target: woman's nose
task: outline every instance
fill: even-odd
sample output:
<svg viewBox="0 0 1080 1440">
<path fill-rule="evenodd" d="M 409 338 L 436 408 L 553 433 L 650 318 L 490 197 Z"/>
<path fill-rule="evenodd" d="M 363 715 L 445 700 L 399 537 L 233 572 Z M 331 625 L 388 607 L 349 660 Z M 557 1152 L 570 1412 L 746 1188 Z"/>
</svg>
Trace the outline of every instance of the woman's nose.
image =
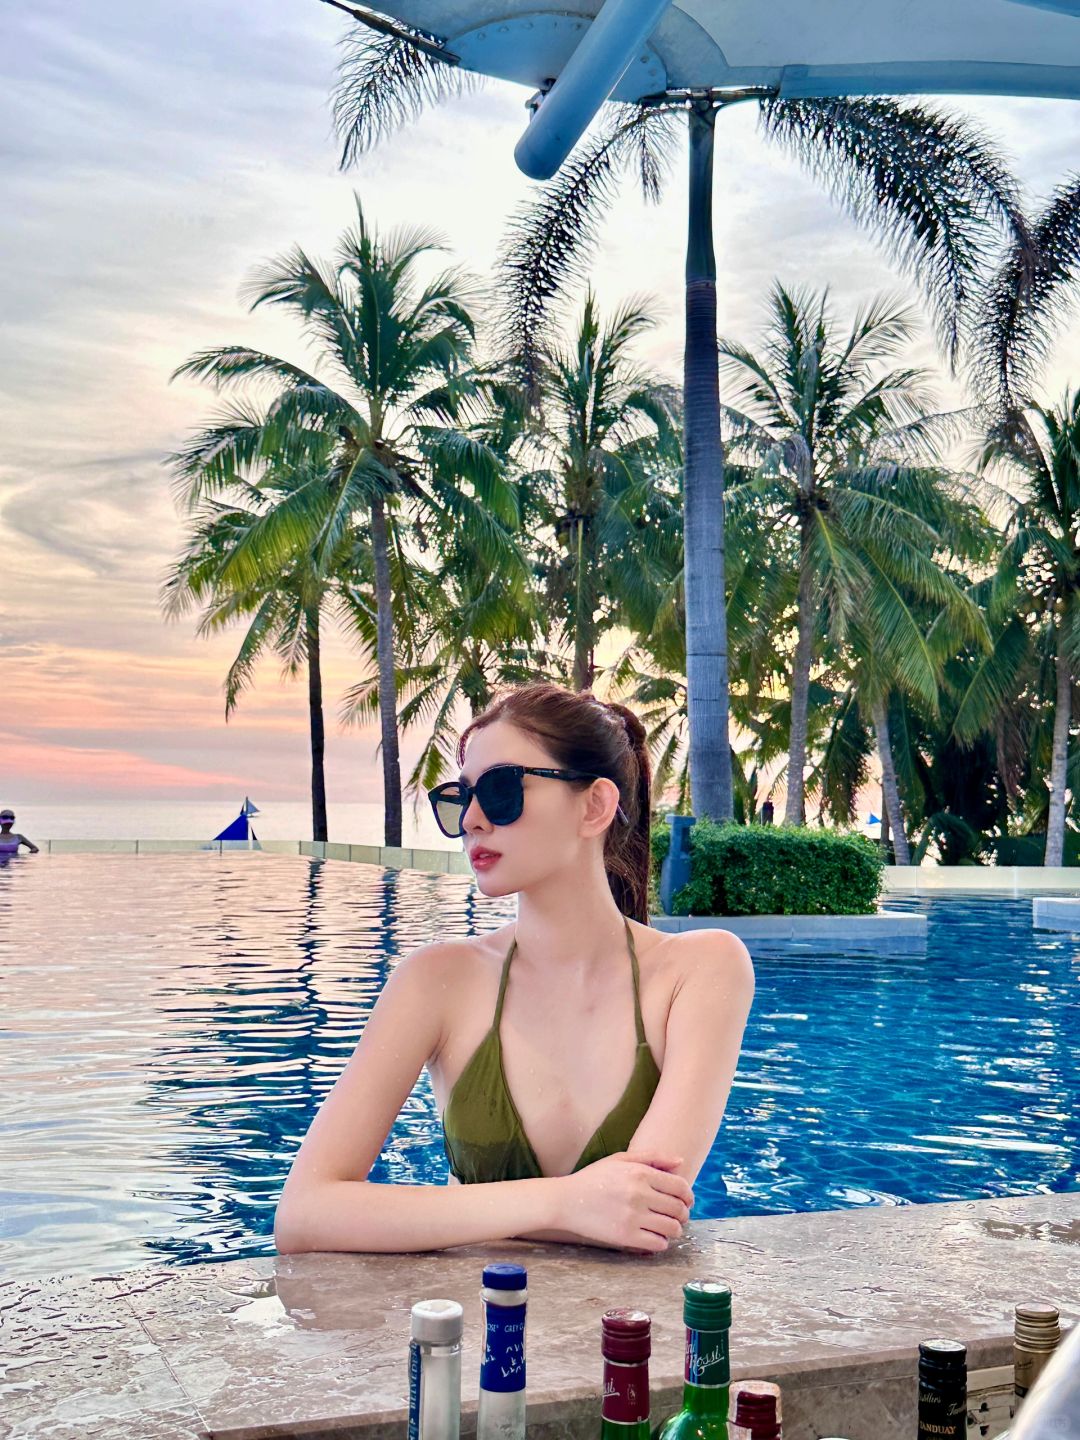
<svg viewBox="0 0 1080 1440">
<path fill-rule="evenodd" d="M 471 797 L 462 819 L 463 828 L 469 829 L 487 825 L 488 821 L 475 795 Z"/>
</svg>

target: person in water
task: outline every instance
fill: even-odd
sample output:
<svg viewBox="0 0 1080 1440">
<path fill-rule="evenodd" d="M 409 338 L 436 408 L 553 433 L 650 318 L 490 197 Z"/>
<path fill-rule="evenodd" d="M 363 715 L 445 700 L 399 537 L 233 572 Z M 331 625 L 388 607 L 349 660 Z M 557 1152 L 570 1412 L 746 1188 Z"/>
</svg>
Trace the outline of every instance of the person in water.
<svg viewBox="0 0 1080 1440">
<path fill-rule="evenodd" d="M 547 683 L 531 683 L 505 692 L 467 726 L 458 743 L 459 777 L 429 792 L 442 831 L 462 838 L 480 891 L 491 898 L 517 894 L 517 919 L 491 932 L 421 946 L 394 966 L 346 1068 L 316 1115 L 291 1168 L 276 1214 L 275 1235 L 278 1251 L 420 1251 L 513 1238 L 581 1243 L 645 1253 L 663 1252 L 683 1232 L 694 1199 L 692 1185 L 713 1144 L 727 1103 L 755 985 L 750 957 L 740 939 L 718 928 L 666 933 L 648 927 L 650 768 L 642 723 L 629 709 Z M 371 1183 L 367 1178 L 406 1099 L 426 1066 L 442 1118 L 450 1175 L 447 1187 Z"/>
<path fill-rule="evenodd" d="M 12 830 L 16 818 L 14 812 L 9 809 L 0 810 L 0 860 L 4 860 L 18 853 L 21 846 L 26 846 L 31 853 L 39 853 L 39 848 L 26 837 Z"/>
</svg>

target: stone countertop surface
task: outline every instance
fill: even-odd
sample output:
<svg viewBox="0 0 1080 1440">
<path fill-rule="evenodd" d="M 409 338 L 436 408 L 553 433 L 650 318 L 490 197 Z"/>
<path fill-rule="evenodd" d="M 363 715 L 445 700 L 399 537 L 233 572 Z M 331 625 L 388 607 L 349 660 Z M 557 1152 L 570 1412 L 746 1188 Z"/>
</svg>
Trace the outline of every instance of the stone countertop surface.
<svg viewBox="0 0 1080 1440">
<path fill-rule="evenodd" d="M 653 1314 L 653 1416 L 669 1408 L 680 1392 L 682 1369 L 681 1283 L 692 1277 L 718 1277 L 733 1286 L 732 1376 L 777 1379 L 793 1401 L 787 1440 L 809 1440 L 821 1431 L 798 1422 L 798 1393 L 831 1385 L 843 1396 L 850 1440 L 879 1440 L 904 1431 L 872 1420 L 884 1405 L 895 1420 L 913 1383 L 918 1340 L 942 1334 L 967 1342 L 971 1369 L 1010 1361 L 1013 1304 L 1025 1298 L 1049 1299 L 1070 1322 L 1080 1317 L 1080 1191 L 985 1201 L 888 1207 L 698 1222 L 662 1256 L 641 1257 L 577 1247 L 509 1243 L 418 1255 L 308 1255 L 134 1272 L 97 1279 L 6 1280 L 0 1284 L 0 1435 L 15 1440 L 119 1440 L 119 1436 L 256 1440 L 276 1436 L 354 1436 L 374 1440 L 403 1435 L 410 1305 L 419 1298 L 449 1297 L 464 1304 L 463 1430 L 473 1429 L 479 1363 L 480 1269 L 491 1258 L 517 1258 L 529 1268 L 528 1346 L 530 1434 L 590 1434 L 595 1428 L 600 1389 L 599 1318 L 605 1308 L 632 1304 Z"/>
</svg>

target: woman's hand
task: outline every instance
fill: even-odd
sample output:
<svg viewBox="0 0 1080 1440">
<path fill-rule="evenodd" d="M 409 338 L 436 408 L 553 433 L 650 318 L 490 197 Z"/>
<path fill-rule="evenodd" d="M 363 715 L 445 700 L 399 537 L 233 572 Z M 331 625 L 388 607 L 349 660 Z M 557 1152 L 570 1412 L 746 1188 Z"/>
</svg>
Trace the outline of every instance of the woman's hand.
<svg viewBox="0 0 1080 1440">
<path fill-rule="evenodd" d="M 665 1252 L 670 1240 L 681 1236 L 694 1200 L 692 1188 L 677 1172 L 682 1159 L 661 1153 L 641 1150 L 611 1154 L 562 1179 L 561 1229 L 569 1230 L 586 1241 L 641 1253 Z"/>
</svg>

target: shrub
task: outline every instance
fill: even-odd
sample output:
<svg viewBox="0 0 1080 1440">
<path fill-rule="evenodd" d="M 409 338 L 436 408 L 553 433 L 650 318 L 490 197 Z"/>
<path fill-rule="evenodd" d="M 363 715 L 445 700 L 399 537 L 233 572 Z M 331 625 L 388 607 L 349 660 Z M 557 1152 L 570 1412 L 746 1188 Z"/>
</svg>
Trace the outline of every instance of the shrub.
<svg viewBox="0 0 1080 1440">
<path fill-rule="evenodd" d="M 872 914 L 883 882 L 884 861 L 878 845 L 863 835 L 803 827 L 720 824 L 700 819 L 690 831 L 691 879 L 673 898 L 674 915 Z M 670 844 L 671 828 L 664 824 L 652 828 L 652 850 L 656 876 Z"/>
</svg>

